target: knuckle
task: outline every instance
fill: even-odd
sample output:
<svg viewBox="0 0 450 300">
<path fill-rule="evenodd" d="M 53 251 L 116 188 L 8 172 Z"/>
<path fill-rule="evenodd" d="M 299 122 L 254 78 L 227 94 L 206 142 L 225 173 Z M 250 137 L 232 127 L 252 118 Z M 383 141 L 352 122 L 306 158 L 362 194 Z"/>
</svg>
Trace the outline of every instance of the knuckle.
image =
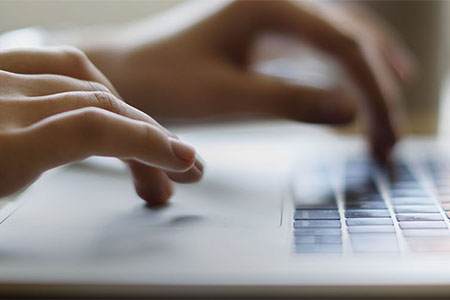
<svg viewBox="0 0 450 300">
<path fill-rule="evenodd" d="M 89 61 L 88 57 L 80 50 L 76 48 L 72 47 L 65 46 L 59 48 L 59 51 L 65 62 L 72 70 L 76 70 L 80 72 L 86 69 Z"/>
<path fill-rule="evenodd" d="M 122 102 L 113 95 L 107 92 L 94 92 L 93 91 L 92 96 L 94 99 L 96 105 L 94 106 L 97 106 L 106 110 L 119 114 L 123 111 L 123 106 Z"/>
<path fill-rule="evenodd" d="M 78 59 L 82 59 L 86 58 L 86 55 L 84 53 L 84 52 L 77 48 L 70 46 L 60 46 L 62 47 L 58 47 L 59 51 L 63 54 L 68 58 Z"/>
<path fill-rule="evenodd" d="M 99 82 L 95 81 L 87 81 L 88 86 L 94 91 L 98 91 L 102 92 L 111 93 L 111 92 L 108 87 L 107 87 L 103 84 Z"/>
</svg>

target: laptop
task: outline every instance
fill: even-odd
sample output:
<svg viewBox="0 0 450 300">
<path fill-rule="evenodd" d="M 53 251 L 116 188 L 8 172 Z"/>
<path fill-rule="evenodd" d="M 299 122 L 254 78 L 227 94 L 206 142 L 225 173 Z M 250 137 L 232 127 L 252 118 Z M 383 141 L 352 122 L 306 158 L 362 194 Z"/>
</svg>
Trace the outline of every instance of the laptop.
<svg viewBox="0 0 450 300">
<path fill-rule="evenodd" d="M 190 185 L 177 185 L 175 195 L 166 207 L 148 207 L 135 195 L 129 174 L 119 161 L 106 158 L 94 158 L 50 171 L 0 210 L 0 296 L 5 297 L 135 297 L 210 298 L 257 297 L 262 298 L 415 297 L 446 296 L 450 291 L 450 212 L 450 165 L 445 144 L 435 137 L 413 137 L 404 139 L 395 150 L 393 162 L 388 168 L 380 168 L 368 157 L 365 143 L 359 136 L 342 136 L 322 128 L 283 122 L 268 122 L 179 129 L 175 131 L 184 139 L 194 144 L 207 162 L 205 177 L 201 183 Z"/>
</svg>

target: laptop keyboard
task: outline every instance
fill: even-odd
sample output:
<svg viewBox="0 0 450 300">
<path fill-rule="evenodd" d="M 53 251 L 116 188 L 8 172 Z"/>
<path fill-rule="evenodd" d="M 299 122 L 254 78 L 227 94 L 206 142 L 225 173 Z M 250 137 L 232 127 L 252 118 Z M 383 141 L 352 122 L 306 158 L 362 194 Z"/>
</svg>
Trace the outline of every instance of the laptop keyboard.
<svg viewBox="0 0 450 300">
<path fill-rule="evenodd" d="M 346 163 L 343 176 L 338 176 L 341 184 L 337 184 L 326 170 L 321 170 L 317 180 L 312 179 L 307 175 L 298 178 L 293 184 L 293 192 L 296 203 L 293 226 L 295 253 L 398 253 L 450 252 L 450 166 L 436 161 L 426 162 L 418 170 L 404 162 L 398 161 L 383 169 L 369 161 L 359 160 L 351 160 Z"/>
</svg>

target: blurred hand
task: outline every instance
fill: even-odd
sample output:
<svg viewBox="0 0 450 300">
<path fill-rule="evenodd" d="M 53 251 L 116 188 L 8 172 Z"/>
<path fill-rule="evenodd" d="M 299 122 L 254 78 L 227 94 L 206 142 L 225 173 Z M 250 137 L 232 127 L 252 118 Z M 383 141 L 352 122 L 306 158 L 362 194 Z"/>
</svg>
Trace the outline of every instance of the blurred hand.
<svg viewBox="0 0 450 300">
<path fill-rule="evenodd" d="M 43 48 L 37 49 L 0 51 L 0 196 L 5 196 L 19 190 L 34 180 L 43 172 L 54 167 L 96 155 L 117 157 L 126 160 L 134 176 L 137 193 L 145 200 L 152 204 L 165 203 L 172 192 L 170 179 L 181 182 L 190 182 L 199 180 L 202 174 L 202 164 L 196 160 L 195 150 L 190 146 L 180 141 L 172 134 L 147 115 L 123 102 L 108 80 L 94 66 L 81 51 L 69 48 Z"/>
<path fill-rule="evenodd" d="M 356 111 L 356 101 L 361 104 L 366 121 L 373 154 L 380 160 L 386 159 L 397 138 L 398 133 L 399 105 L 398 79 L 407 80 L 413 72 L 413 65 L 410 55 L 389 30 L 371 14 L 353 5 L 300 1 L 197 1 L 181 7 L 160 18 L 131 25 L 120 29 L 114 28 L 113 43 L 102 43 L 97 47 L 87 44 L 83 46 L 96 65 L 106 73 L 128 103 L 156 117 L 208 117 L 230 113 L 264 113 L 300 121 L 336 124 L 352 121 Z M 279 79 L 251 72 L 248 67 L 252 48 L 256 38 L 266 32 L 275 32 L 308 41 L 314 46 L 332 56 L 345 67 L 359 92 L 359 97 L 341 87 L 325 89 L 289 84 Z"/>
</svg>

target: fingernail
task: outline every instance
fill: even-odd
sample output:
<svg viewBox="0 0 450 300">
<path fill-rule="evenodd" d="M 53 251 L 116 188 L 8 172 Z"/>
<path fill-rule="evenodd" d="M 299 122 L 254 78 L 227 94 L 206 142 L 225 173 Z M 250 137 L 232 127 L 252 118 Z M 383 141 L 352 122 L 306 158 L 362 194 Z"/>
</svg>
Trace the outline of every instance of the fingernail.
<svg viewBox="0 0 450 300">
<path fill-rule="evenodd" d="M 194 161 L 196 157 L 196 153 L 195 149 L 191 146 L 185 143 L 180 141 L 173 138 L 169 138 L 170 143 L 173 153 L 181 160 L 188 162 L 192 162 Z"/>
</svg>

